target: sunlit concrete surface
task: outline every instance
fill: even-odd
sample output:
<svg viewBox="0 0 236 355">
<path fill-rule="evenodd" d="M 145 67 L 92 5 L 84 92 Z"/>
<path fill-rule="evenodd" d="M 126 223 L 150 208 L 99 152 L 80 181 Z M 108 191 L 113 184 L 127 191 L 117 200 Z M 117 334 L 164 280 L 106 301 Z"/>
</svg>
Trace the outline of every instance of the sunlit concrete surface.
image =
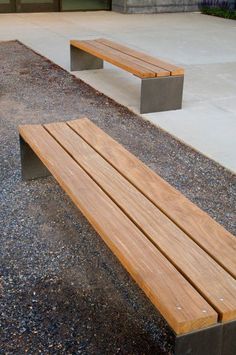
<svg viewBox="0 0 236 355">
<path fill-rule="evenodd" d="M 186 71 L 185 78 L 183 106 L 183 110 L 147 114 L 142 117 L 151 121 L 209 157 L 231 170 L 236 171 L 236 25 L 235 21 L 207 16 L 196 13 L 163 14 L 145 15 L 126 15 L 110 12 L 69 12 L 65 13 L 15 14 L 0 14 L 0 40 L 18 39 L 27 45 L 55 62 L 64 68 L 70 71 L 69 46 L 69 39 L 89 39 L 104 37 L 117 41 L 184 67 Z M 137 113 L 139 113 L 140 80 L 132 75 L 105 63 L 105 68 L 101 70 L 75 72 L 76 75 L 94 87 Z"/>
</svg>

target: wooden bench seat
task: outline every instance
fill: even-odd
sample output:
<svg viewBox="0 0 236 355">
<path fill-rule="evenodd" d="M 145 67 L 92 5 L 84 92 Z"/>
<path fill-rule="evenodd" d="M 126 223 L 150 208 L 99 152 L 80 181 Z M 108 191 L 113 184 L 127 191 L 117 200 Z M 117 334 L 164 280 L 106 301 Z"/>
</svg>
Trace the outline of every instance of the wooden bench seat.
<svg viewBox="0 0 236 355">
<path fill-rule="evenodd" d="M 140 52 L 129 48 L 125 46 L 106 39 L 101 38 L 94 40 L 70 40 L 71 56 L 71 71 L 78 70 L 99 69 L 103 68 L 103 61 L 106 61 L 127 71 L 138 77 L 142 80 L 141 85 L 141 97 L 140 112 L 145 113 L 157 111 L 162 111 L 181 108 L 182 104 L 183 80 L 185 71 L 181 68 Z"/>
<path fill-rule="evenodd" d="M 22 174 L 24 180 L 52 174 L 127 270 L 160 312 L 176 335 L 175 353 L 179 355 L 188 354 L 234 355 L 236 351 L 236 282 L 235 278 L 236 262 L 236 239 L 228 232 L 205 213 L 198 208 L 99 128 L 85 117 L 74 121 L 37 125 L 19 126 L 21 146 Z"/>
</svg>

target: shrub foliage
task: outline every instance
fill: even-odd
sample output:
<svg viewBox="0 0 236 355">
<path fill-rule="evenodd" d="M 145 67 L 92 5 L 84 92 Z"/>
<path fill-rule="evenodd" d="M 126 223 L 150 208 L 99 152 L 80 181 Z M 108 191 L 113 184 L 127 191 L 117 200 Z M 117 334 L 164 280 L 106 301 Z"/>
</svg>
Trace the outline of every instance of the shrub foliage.
<svg viewBox="0 0 236 355">
<path fill-rule="evenodd" d="M 232 4 L 232 2 L 225 1 L 211 0 L 205 0 L 200 2 L 199 6 L 200 10 L 203 14 L 206 14 L 225 18 L 232 19 L 236 20 L 236 3 Z"/>
</svg>

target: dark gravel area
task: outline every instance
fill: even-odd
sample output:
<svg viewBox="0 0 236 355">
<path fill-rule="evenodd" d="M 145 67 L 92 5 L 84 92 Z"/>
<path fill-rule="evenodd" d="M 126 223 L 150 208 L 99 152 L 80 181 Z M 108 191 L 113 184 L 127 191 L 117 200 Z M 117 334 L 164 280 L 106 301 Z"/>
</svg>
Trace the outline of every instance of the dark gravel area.
<svg viewBox="0 0 236 355">
<path fill-rule="evenodd" d="M 235 221 L 235 175 L 180 142 L 167 133 L 148 123 L 124 107 L 111 100 L 49 61 L 18 42 L 12 41 L 0 43 L 0 176 L 1 185 L 0 199 L 0 247 L 1 269 L 0 292 L 1 296 L 0 311 L 0 354 L 130 354 L 170 354 L 172 350 L 172 336 L 168 327 L 156 310 L 118 262 L 83 216 L 61 190 L 52 177 L 30 182 L 21 182 L 19 148 L 17 126 L 24 123 L 40 123 L 73 119 L 83 116 L 87 116 L 203 209 L 235 235 L 236 230 Z"/>
</svg>

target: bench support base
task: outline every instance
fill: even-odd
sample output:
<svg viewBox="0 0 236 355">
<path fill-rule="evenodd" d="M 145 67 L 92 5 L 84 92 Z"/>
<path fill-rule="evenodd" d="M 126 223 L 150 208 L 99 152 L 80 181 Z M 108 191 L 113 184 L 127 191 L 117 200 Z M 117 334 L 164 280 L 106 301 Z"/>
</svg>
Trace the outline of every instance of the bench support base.
<svg viewBox="0 0 236 355">
<path fill-rule="evenodd" d="M 71 45 L 70 48 L 71 67 L 71 71 L 87 70 L 94 69 L 102 69 L 103 67 L 103 60 L 100 59 L 86 52 Z"/>
<path fill-rule="evenodd" d="M 230 321 L 232 322 L 224 323 L 222 326 L 222 355 L 235 355 L 236 353 L 236 321 Z"/>
<path fill-rule="evenodd" d="M 182 105 L 183 88 L 184 76 L 170 76 L 168 77 L 148 78 L 142 79 L 141 86 L 141 93 L 140 114 L 164 111 L 181 109 Z"/>
<path fill-rule="evenodd" d="M 47 168 L 44 165 L 34 152 L 30 147 L 23 139 L 20 135 L 20 142 L 21 164 L 21 168 L 22 180 L 30 180 L 42 177 L 46 177 L 51 175 Z"/>
<path fill-rule="evenodd" d="M 236 355 L 236 321 L 232 321 L 227 323 L 218 323 L 217 325 L 197 331 L 182 335 L 177 335 L 175 338 L 175 355 L 218 355 Z"/>
<path fill-rule="evenodd" d="M 189 355 L 187 354 L 196 355 L 222 355 L 221 349 L 222 343 L 222 325 L 216 325 L 211 327 L 197 331 L 192 332 L 187 334 L 176 336 L 175 343 L 175 350 L 174 354 L 177 355 Z"/>
</svg>

